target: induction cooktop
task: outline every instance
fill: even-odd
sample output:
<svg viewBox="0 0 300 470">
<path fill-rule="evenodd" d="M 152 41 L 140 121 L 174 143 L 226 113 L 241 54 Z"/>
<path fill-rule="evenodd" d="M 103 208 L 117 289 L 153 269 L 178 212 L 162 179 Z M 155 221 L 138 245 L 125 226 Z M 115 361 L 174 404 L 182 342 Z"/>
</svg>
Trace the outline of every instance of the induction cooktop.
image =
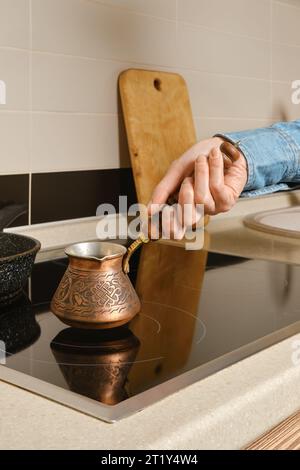
<svg viewBox="0 0 300 470">
<path fill-rule="evenodd" d="M 108 422 L 114 422 L 139 410 L 256 352 L 300 331 L 299 287 L 300 279 L 300 267 L 273 262 L 247 259 L 198 251 L 187 251 L 182 247 L 159 243 L 145 245 L 134 258 L 130 275 L 142 304 L 141 312 L 127 325 L 115 329 L 95 331 L 74 329 L 65 325 L 51 313 L 49 303 L 67 266 L 67 259 L 61 258 L 35 264 L 31 278 L 22 296 L 13 304 L 0 307 L 1 379 Z"/>
</svg>

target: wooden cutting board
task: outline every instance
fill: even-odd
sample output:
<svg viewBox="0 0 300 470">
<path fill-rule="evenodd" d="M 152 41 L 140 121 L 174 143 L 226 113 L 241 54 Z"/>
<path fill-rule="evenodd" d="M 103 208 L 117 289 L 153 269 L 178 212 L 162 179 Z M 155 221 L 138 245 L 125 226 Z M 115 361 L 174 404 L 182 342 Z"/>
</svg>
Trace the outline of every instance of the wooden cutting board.
<svg viewBox="0 0 300 470">
<path fill-rule="evenodd" d="M 119 81 L 119 86 L 124 118 L 133 172 L 137 194 L 138 202 L 145 204 L 149 202 L 154 188 L 164 175 L 173 160 L 177 158 L 196 142 L 196 135 L 187 87 L 183 78 L 177 74 L 157 71 L 130 69 L 120 74 Z"/>
</svg>

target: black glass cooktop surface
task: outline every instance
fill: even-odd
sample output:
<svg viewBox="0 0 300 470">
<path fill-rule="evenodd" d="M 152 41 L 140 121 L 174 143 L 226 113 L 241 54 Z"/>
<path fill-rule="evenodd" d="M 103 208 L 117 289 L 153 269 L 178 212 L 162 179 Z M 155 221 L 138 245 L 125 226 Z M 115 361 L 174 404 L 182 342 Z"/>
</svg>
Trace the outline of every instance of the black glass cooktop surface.
<svg viewBox="0 0 300 470">
<path fill-rule="evenodd" d="M 64 324 L 51 313 L 49 303 L 67 266 L 67 259 L 60 259 L 36 264 L 26 293 L 13 304 L 0 307 L 0 338 L 2 350 L 7 350 L 0 369 L 0 378 L 107 421 L 115 421 L 144 407 L 186 386 L 276 342 L 300 331 L 299 285 L 300 281 L 300 267 L 272 262 L 252 260 L 197 251 L 187 251 L 179 247 L 157 243 L 144 246 L 132 269 L 131 278 L 142 303 L 141 311 L 128 325 L 114 329 L 95 331 L 74 329 Z"/>
</svg>

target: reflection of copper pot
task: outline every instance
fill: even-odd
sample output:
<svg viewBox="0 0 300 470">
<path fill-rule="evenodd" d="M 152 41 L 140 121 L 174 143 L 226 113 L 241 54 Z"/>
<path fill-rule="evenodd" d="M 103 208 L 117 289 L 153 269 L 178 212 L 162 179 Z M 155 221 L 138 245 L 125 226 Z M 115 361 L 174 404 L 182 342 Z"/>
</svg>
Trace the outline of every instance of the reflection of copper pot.
<svg viewBox="0 0 300 470">
<path fill-rule="evenodd" d="M 68 385 L 72 391 L 89 397 L 106 404 L 110 405 L 114 405 L 127 398 L 127 394 L 124 388 L 129 371 L 136 357 L 140 345 L 139 341 L 128 328 L 118 328 L 113 330 L 101 331 L 82 331 L 72 328 L 67 328 L 59 333 L 51 343 L 51 349 Z"/>
<path fill-rule="evenodd" d="M 54 314 L 67 324 L 76 327 L 82 328 L 99 329 L 117 327 L 130 321 L 140 311 L 140 302 L 134 289 L 128 277 L 123 271 L 122 264 L 126 259 L 126 248 L 118 244 L 103 242 L 89 242 L 74 244 L 65 250 L 69 258 L 69 265 L 51 302 L 51 308 Z"/>
</svg>

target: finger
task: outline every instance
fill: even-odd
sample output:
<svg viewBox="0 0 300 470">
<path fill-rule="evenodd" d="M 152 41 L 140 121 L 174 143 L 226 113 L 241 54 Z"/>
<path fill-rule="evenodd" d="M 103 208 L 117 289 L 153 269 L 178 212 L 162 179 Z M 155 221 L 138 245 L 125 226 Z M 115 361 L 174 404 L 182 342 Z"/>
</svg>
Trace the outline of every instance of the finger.
<svg viewBox="0 0 300 470">
<path fill-rule="evenodd" d="M 204 204 L 204 209 L 205 213 L 209 214 L 213 214 L 215 210 L 215 205 L 214 201 L 210 192 L 209 183 L 209 167 L 207 157 L 203 155 L 200 155 L 195 162 L 194 173 L 194 199 L 196 204 Z"/>
<path fill-rule="evenodd" d="M 170 195 L 174 193 L 178 187 L 184 176 L 185 167 L 180 160 L 175 160 L 171 165 L 165 175 L 160 182 L 156 187 L 153 192 L 151 199 L 148 205 L 148 209 L 150 214 L 158 210 L 152 205 L 158 205 L 165 204 Z"/>
<path fill-rule="evenodd" d="M 177 216 L 179 220 L 184 227 L 192 226 L 195 220 L 195 214 L 194 191 L 194 179 L 191 177 L 186 177 L 182 183 L 179 193 L 178 203 L 179 203 L 177 210 Z"/>
<path fill-rule="evenodd" d="M 210 190 L 215 202 L 215 209 L 216 213 L 229 211 L 228 210 L 233 206 L 232 199 L 230 196 L 230 191 L 228 191 L 228 187 L 225 186 L 224 177 L 224 162 L 223 158 L 222 153 L 219 149 L 215 148 L 210 152 L 209 157 L 210 184 Z"/>
<path fill-rule="evenodd" d="M 219 194 L 223 188 L 224 184 L 224 162 L 221 151 L 217 148 L 213 148 L 209 154 L 208 158 L 209 170 L 209 185 L 212 196 Z"/>
<path fill-rule="evenodd" d="M 199 155 L 195 162 L 194 177 L 194 187 L 196 202 L 203 203 L 205 197 L 209 191 L 209 169 L 206 155 Z"/>
<path fill-rule="evenodd" d="M 225 174 L 224 181 L 227 188 L 231 190 L 234 200 L 238 200 L 237 199 L 243 190 L 247 181 L 247 164 L 245 158 L 242 156 L 238 161 L 234 162 L 229 170 Z"/>
<path fill-rule="evenodd" d="M 142 226 L 142 233 L 146 236 L 152 240 L 156 240 L 160 238 L 161 233 L 160 226 L 160 221 L 159 214 L 156 214 L 150 217 L 149 215 L 148 221 L 147 219 Z"/>
<path fill-rule="evenodd" d="M 172 206 L 164 206 L 162 213 L 162 238 L 167 239 L 179 239 L 183 238 L 185 231 L 179 222 L 177 216 L 175 208 Z"/>
<path fill-rule="evenodd" d="M 186 230 L 181 220 L 179 219 L 178 214 L 178 210 L 177 210 L 179 205 L 177 203 L 174 207 L 173 205 L 173 220 L 172 233 L 172 237 L 177 240 L 181 240 L 184 236 Z"/>
<path fill-rule="evenodd" d="M 217 212 L 224 201 L 225 192 L 224 183 L 224 162 L 222 154 L 220 150 L 215 147 L 209 154 L 208 160 L 209 166 L 209 181 L 210 191 L 214 199 Z"/>
</svg>

